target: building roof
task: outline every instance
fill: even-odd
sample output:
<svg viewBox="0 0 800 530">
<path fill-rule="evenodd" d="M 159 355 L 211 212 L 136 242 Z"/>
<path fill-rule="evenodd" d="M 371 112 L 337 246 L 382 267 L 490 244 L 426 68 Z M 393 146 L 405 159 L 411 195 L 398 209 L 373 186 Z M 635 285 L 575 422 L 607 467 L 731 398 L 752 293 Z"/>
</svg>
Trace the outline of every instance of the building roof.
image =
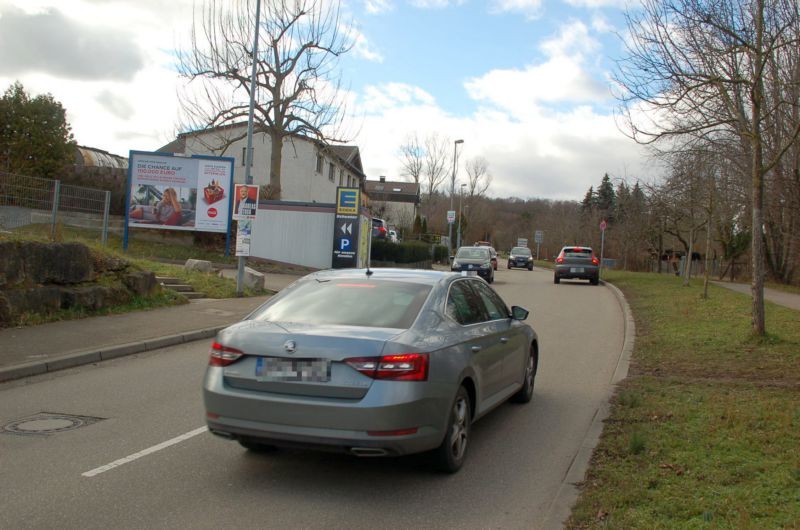
<svg viewBox="0 0 800 530">
<path fill-rule="evenodd" d="M 388 181 L 383 177 L 378 181 L 365 180 L 365 191 L 372 201 L 419 203 L 420 198 L 419 195 L 420 188 L 419 184 L 414 182 Z"/>
<path fill-rule="evenodd" d="M 91 167 L 106 167 L 124 169 L 128 169 L 128 158 L 121 156 L 112 154 L 106 151 L 90 147 L 77 145 L 76 150 L 75 163 L 80 166 Z"/>
</svg>

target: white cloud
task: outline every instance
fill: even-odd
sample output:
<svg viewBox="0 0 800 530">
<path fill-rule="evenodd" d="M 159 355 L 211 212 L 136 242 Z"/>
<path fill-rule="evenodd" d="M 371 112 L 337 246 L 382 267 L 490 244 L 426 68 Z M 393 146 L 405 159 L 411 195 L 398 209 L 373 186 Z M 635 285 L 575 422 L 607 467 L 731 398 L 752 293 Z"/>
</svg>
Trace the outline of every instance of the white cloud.
<svg viewBox="0 0 800 530">
<path fill-rule="evenodd" d="M 529 19 L 536 19 L 542 14 L 542 0 L 492 0 L 489 9 L 491 13 L 497 13 L 518 12 L 524 14 Z"/>
<path fill-rule="evenodd" d="M 446 8 L 452 5 L 457 6 L 464 4 L 466 0 L 411 0 L 411 5 L 418 8 L 425 9 L 441 9 Z"/>
<path fill-rule="evenodd" d="M 393 10 L 394 6 L 391 0 L 365 0 L 364 5 L 365 11 L 369 14 L 381 14 Z"/>
<path fill-rule="evenodd" d="M 355 55 L 369 61 L 380 63 L 383 63 L 383 56 L 377 50 L 373 48 L 365 35 L 361 32 L 355 29 L 351 29 L 351 37 L 354 43 L 353 52 Z"/>
<path fill-rule="evenodd" d="M 579 56 L 596 51 L 599 47 L 599 43 L 589 35 L 589 31 L 586 25 L 581 21 L 573 21 L 561 27 L 558 36 L 547 40 L 540 46 L 543 52 L 550 57 L 563 56 Z"/>
<path fill-rule="evenodd" d="M 589 186 L 595 185 L 605 172 L 612 174 L 645 174 L 646 168 L 641 166 L 642 148 L 619 132 L 612 116 L 597 113 L 586 105 L 562 112 L 531 108 L 516 113 L 513 108 L 499 109 L 494 105 L 478 108 L 471 116 L 459 117 L 448 114 L 423 90 L 407 85 L 387 85 L 369 88 L 358 108 L 367 109 L 359 135 L 352 143 L 359 146 L 367 175 L 372 179 L 384 174 L 391 179 L 401 179 L 401 166 L 398 155 L 399 148 L 410 134 L 415 133 L 422 138 L 432 133 L 465 140 L 462 153 L 464 159 L 482 156 L 488 160 L 494 180 L 488 194 L 497 197 L 543 197 L 568 200 L 580 200 Z"/>
<path fill-rule="evenodd" d="M 612 7 L 617 8 L 625 8 L 630 3 L 629 0 L 563 0 L 568 4 L 575 7 L 582 7 L 595 9 L 600 8 Z"/>
</svg>

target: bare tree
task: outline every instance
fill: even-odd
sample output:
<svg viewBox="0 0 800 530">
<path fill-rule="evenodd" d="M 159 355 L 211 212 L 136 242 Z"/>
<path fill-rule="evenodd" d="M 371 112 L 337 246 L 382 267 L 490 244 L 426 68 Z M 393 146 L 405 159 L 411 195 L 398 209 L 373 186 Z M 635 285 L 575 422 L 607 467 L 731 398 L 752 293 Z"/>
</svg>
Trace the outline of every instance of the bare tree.
<svg viewBox="0 0 800 530">
<path fill-rule="evenodd" d="M 620 63 L 616 79 L 623 91 L 619 96 L 631 135 L 640 142 L 674 145 L 663 140 L 680 140 L 686 137 L 714 141 L 721 137 L 737 139 L 742 149 L 749 153 L 752 206 L 752 323 L 754 335 L 765 334 L 764 296 L 764 183 L 767 173 L 774 168 L 796 140 L 800 131 L 800 122 L 792 124 L 765 156 L 765 117 L 775 114 L 787 115 L 798 102 L 765 96 L 765 75 L 771 62 L 782 65 L 791 64 L 800 43 L 799 16 L 796 0 L 742 0 L 735 2 L 711 2 L 704 0 L 641 0 L 641 10 L 627 14 L 630 37 L 625 39 L 627 54 Z M 771 82 L 783 83 L 783 78 L 776 77 Z"/>
<path fill-rule="evenodd" d="M 338 135 L 345 111 L 336 70 L 339 57 L 350 50 L 353 44 L 348 26 L 343 24 L 338 1 L 316 0 L 279 0 L 262 2 L 255 86 L 251 83 L 255 21 L 255 2 L 251 0 L 207 0 L 192 27 L 189 49 L 178 52 L 180 75 L 190 81 L 180 102 L 190 129 L 213 129 L 218 132 L 213 144 L 206 147 L 223 154 L 232 144 L 246 136 L 242 128 L 228 127 L 248 118 L 250 95 L 255 90 L 254 131 L 268 135 L 271 141 L 268 198 L 281 198 L 281 173 L 283 139 L 296 135 L 311 137 L 323 142 L 344 141 Z"/>
<path fill-rule="evenodd" d="M 423 172 L 425 156 L 423 148 L 416 133 L 407 136 L 404 144 L 400 146 L 400 155 L 402 167 L 402 175 L 412 179 L 418 186 Z"/>
<path fill-rule="evenodd" d="M 466 161 L 465 166 L 468 180 L 467 185 L 467 194 L 469 198 L 484 195 L 489 188 L 493 179 L 492 175 L 489 172 L 489 165 L 487 160 L 483 157 L 476 157 Z"/>
<path fill-rule="evenodd" d="M 447 176 L 450 163 L 452 160 L 449 154 L 451 142 L 448 138 L 439 136 L 436 132 L 426 137 L 425 144 L 423 166 L 423 170 L 429 201 Z"/>
</svg>

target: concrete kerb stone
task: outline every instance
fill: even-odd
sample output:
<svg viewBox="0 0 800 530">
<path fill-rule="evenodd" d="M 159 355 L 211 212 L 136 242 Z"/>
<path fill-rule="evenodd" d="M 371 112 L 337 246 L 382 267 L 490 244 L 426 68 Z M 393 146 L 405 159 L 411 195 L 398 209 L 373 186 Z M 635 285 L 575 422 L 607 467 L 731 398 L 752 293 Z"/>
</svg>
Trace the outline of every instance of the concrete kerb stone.
<svg viewBox="0 0 800 530">
<path fill-rule="evenodd" d="M 0 369 L 0 382 L 9 381 L 52 372 L 64 369 L 103 361 L 162 348 L 214 337 L 219 331 L 228 326 L 216 326 L 183 333 L 142 341 L 107 347 L 89 351 L 75 352 L 47 360 L 37 361 Z"/>
<path fill-rule="evenodd" d="M 634 347 L 636 333 L 635 320 L 623 293 L 614 285 L 601 280 L 601 284 L 611 289 L 622 309 L 624 322 L 624 334 L 622 350 L 618 359 L 616 368 L 610 382 L 606 401 L 596 411 L 591 424 L 585 434 L 583 441 L 566 474 L 557 494 L 548 511 L 543 528 L 562 528 L 565 521 L 578 497 L 577 485 L 584 480 L 593 453 L 598 443 L 604 427 L 604 422 L 609 416 L 611 412 L 610 401 L 616 390 L 616 385 L 627 377 L 630 361 Z"/>
<path fill-rule="evenodd" d="M 189 259 L 184 264 L 184 270 L 196 270 L 202 272 L 209 273 L 213 272 L 213 267 L 211 262 L 207 260 Z"/>
</svg>

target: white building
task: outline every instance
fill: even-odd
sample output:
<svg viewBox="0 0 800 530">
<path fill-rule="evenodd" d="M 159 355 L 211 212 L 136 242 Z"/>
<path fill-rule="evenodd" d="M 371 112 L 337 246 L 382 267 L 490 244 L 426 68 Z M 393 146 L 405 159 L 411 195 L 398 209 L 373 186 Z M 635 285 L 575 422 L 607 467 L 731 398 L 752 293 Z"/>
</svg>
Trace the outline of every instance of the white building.
<svg viewBox="0 0 800 530">
<path fill-rule="evenodd" d="M 365 177 L 358 147 L 354 146 L 328 146 L 314 139 L 301 136 L 289 136 L 283 140 L 281 175 L 281 201 L 335 204 L 335 191 L 338 186 L 357 187 L 364 190 Z M 245 183 L 245 154 L 247 142 L 246 137 L 247 123 L 233 125 L 179 134 L 176 140 L 157 151 L 185 155 L 200 155 L 234 157 L 234 183 Z M 254 184 L 261 186 L 269 184 L 271 140 L 268 134 L 260 132 L 253 135 L 253 167 L 251 171 Z"/>
</svg>

